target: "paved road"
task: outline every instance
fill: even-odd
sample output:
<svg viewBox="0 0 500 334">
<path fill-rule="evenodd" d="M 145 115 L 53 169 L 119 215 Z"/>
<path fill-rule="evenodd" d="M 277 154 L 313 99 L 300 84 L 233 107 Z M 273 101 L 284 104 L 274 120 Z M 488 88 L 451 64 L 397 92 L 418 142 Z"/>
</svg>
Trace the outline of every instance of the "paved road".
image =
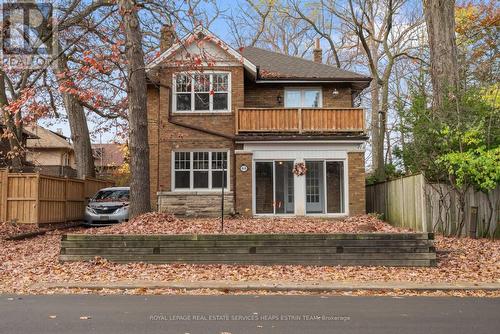
<svg viewBox="0 0 500 334">
<path fill-rule="evenodd" d="M 495 333 L 500 327 L 500 299 L 490 299 L 434 297 L 406 297 L 402 298 L 382 297 L 260 296 L 100 296 L 96 295 L 14 296 L 1 295 L 0 300 L 0 334 L 21 333 L 52 333 L 103 333 L 107 334 L 138 333 L 214 333 L 218 334 L 267 333 L 307 334 L 312 333 L 405 333 L 464 333 L 468 334 Z"/>
</svg>

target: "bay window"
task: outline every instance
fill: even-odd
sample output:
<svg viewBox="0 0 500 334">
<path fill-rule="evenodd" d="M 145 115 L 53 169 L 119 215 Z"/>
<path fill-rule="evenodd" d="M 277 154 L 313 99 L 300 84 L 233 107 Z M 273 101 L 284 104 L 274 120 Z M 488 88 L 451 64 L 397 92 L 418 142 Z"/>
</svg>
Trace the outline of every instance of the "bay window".
<svg viewBox="0 0 500 334">
<path fill-rule="evenodd" d="M 230 112 L 230 73 L 217 73 L 180 73 L 174 76 L 175 85 L 173 102 L 174 106 L 173 110 L 176 112 Z"/>
<path fill-rule="evenodd" d="M 228 151 L 197 151 L 195 152 L 174 152 L 173 157 L 173 188 L 177 190 L 215 190 L 220 189 L 224 185 L 226 189 L 228 180 L 227 163 Z"/>
</svg>

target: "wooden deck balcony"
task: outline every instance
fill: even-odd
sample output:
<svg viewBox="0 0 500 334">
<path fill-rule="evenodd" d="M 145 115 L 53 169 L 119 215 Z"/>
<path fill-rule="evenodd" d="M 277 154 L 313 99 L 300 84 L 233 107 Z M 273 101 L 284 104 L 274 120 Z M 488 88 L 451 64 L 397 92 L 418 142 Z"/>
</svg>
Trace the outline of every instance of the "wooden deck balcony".
<svg viewBox="0 0 500 334">
<path fill-rule="evenodd" d="M 237 110 L 236 119 L 236 134 L 247 133 L 296 133 L 347 132 L 364 132 L 365 129 L 364 112 L 362 108 L 241 108 Z"/>
</svg>

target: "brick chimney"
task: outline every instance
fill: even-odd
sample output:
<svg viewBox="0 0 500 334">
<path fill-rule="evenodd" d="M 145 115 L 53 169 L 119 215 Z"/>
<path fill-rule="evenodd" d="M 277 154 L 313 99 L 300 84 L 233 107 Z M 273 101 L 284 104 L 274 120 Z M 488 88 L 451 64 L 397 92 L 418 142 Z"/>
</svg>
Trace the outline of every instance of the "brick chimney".
<svg viewBox="0 0 500 334">
<path fill-rule="evenodd" d="M 160 45 L 160 52 L 162 52 L 166 50 L 171 47 L 174 43 L 175 38 L 175 34 L 174 27 L 171 25 L 165 25 L 161 28 Z"/>
<path fill-rule="evenodd" d="M 313 61 L 317 63 L 322 63 L 322 50 L 320 44 L 320 40 L 318 37 L 315 41 L 315 47 L 313 51 Z"/>
</svg>

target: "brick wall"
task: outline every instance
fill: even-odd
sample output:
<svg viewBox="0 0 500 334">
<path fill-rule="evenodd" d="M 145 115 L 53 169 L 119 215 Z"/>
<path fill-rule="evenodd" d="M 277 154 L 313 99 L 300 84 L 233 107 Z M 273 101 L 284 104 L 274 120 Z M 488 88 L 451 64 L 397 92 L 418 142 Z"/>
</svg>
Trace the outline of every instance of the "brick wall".
<svg viewBox="0 0 500 334">
<path fill-rule="evenodd" d="M 162 192 L 158 194 L 158 212 L 166 212 L 181 216 L 194 217 L 205 217 L 209 216 L 216 217 L 221 215 L 222 205 L 222 194 L 219 192 L 210 193 L 196 192 Z M 230 192 L 224 194 L 224 214 L 227 215 L 234 213 L 234 194 Z"/>
<path fill-rule="evenodd" d="M 159 75 L 161 86 L 148 85 L 148 116 L 150 153 L 151 189 L 152 209 L 157 208 L 156 197 L 157 191 L 171 191 L 171 152 L 175 150 L 212 149 L 227 149 L 234 152 L 234 144 L 232 140 L 223 137 L 205 133 L 173 124 L 168 121 L 169 106 L 171 93 L 165 86 L 171 87 L 174 68 L 162 68 Z M 234 67 L 213 67 L 209 70 L 226 71 L 231 73 L 231 114 L 208 114 L 204 113 L 184 115 L 172 114 L 172 120 L 192 125 L 230 135 L 234 135 L 235 111 L 243 106 L 244 97 L 243 84 L 243 66 Z M 234 156 L 230 153 L 230 188 L 234 188 Z"/>
<path fill-rule="evenodd" d="M 349 194 L 349 215 L 354 216 L 352 215 L 364 214 L 366 210 L 365 203 L 365 169 L 364 152 L 348 152 L 348 162 Z"/>
<path fill-rule="evenodd" d="M 273 108 L 284 107 L 284 93 L 285 87 L 317 87 L 321 84 L 311 84 L 307 85 L 301 84 L 258 84 L 247 81 L 245 83 L 245 97 L 244 99 L 245 107 L 256 108 Z M 322 92 L 323 98 L 323 107 L 328 108 L 347 108 L 352 107 L 351 89 L 348 85 L 337 83 L 330 84 L 323 84 L 323 88 Z M 338 96 L 334 97 L 332 93 L 333 89 L 336 89 L 340 92 Z M 278 103 L 277 95 L 281 95 L 281 103 Z"/>
<path fill-rule="evenodd" d="M 238 189 L 233 195 L 236 202 L 234 210 L 242 214 L 251 214 L 252 210 L 252 170 L 251 155 L 247 154 L 234 155 L 235 145 L 233 140 L 219 136 L 205 133 L 173 124 L 168 121 L 168 115 L 171 102 L 171 94 L 170 89 L 175 68 L 165 67 L 159 70 L 160 85 L 148 85 L 147 97 L 149 133 L 152 209 L 157 209 L 157 191 L 166 193 L 172 191 L 171 159 L 172 151 L 201 149 L 230 150 L 230 190 Z M 231 72 L 231 114 L 210 114 L 204 113 L 183 115 L 175 114 L 171 115 L 172 120 L 214 131 L 229 135 L 235 135 L 235 113 L 239 107 L 282 107 L 284 102 L 284 87 L 302 87 L 306 85 L 278 84 L 256 84 L 244 79 L 244 70 L 242 65 L 232 67 L 211 67 L 210 70 Z M 355 212 L 364 212 L 364 162 L 353 156 L 353 165 L 356 171 L 349 170 L 351 214 Z M 350 86 L 343 84 L 334 83 L 323 85 L 323 107 L 352 107 Z M 243 173 L 238 169 L 242 162 L 250 168 L 247 172 Z M 335 98 L 332 93 L 332 89 L 336 89 L 341 93 Z M 161 209 L 165 209 L 170 199 L 163 202 Z M 359 204 L 354 203 L 353 198 L 357 201 L 362 197 L 363 203 Z M 277 100 L 278 93 L 281 97 L 281 105 Z M 363 195 L 352 197 L 363 190 Z M 310 84 L 312 88 L 320 84 Z M 351 155 L 349 163 L 351 167 Z M 193 200 L 186 197 L 185 200 Z M 362 184 L 361 189 L 358 184 Z"/>
<path fill-rule="evenodd" d="M 252 177 L 253 173 L 252 166 L 252 153 L 243 152 L 239 152 L 235 154 L 236 190 L 235 198 L 236 202 L 235 209 L 236 212 L 242 215 L 252 215 Z M 241 172 L 240 167 L 244 163 L 249 169 L 245 172 Z"/>
</svg>

